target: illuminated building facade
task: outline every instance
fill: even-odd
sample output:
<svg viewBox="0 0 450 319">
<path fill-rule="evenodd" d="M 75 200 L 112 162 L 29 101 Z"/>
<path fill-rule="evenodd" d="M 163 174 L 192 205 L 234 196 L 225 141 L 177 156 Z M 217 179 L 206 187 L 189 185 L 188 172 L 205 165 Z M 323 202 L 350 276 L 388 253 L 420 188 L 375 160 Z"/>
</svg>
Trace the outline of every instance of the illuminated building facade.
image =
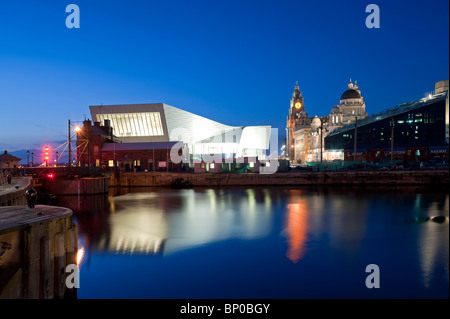
<svg viewBox="0 0 450 319">
<path fill-rule="evenodd" d="M 287 136 L 286 143 L 285 157 L 289 159 L 291 163 L 301 163 L 328 160 L 343 159 L 343 153 L 339 151 L 328 151 L 324 149 L 324 138 L 331 132 L 345 125 L 349 125 L 357 120 L 365 119 L 367 116 L 365 109 L 365 103 L 357 82 L 353 83 L 350 79 L 347 90 L 341 96 L 339 105 L 335 105 L 331 110 L 328 116 L 318 117 L 309 117 L 305 110 L 304 101 L 297 82 L 291 99 L 286 131 Z"/>
<path fill-rule="evenodd" d="M 287 117 L 286 137 L 286 142 L 285 157 L 292 161 L 296 158 L 295 153 L 296 152 L 295 145 L 295 132 L 300 129 L 308 127 L 310 123 L 310 120 L 307 113 L 305 111 L 304 101 L 297 81 L 290 103 L 289 113 Z"/>
<path fill-rule="evenodd" d="M 404 162 L 425 161 L 436 158 L 448 159 L 448 91 L 437 91 L 441 92 L 413 102 L 402 104 L 369 117 L 354 124 L 345 126 L 330 133 L 325 139 L 325 151 L 344 151 L 344 160 L 349 161 L 354 160 L 372 162 L 381 162 L 391 160 L 403 160 Z M 356 133 L 356 145 L 355 142 L 355 131 Z"/>
<path fill-rule="evenodd" d="M 151 104 L 107 105 L 89 106 L 94 124 L 93 129 L 98 130 L 96 134 L 89 133 L 89 128 L 84 130 L 83 136 L 104 136 L 94 144 L 91 139 L 90 154 L 95 154 L 86 161 L 96 166 L 105 165 L 105 159 L 95 155 L 96 152 L 101 153 L 110 152 L 116 146 L 115 155 L 122 148 L 127 148 L 129 155 L 133 146 L 135 152 L 146 150 L 150 152 L 155 149 L 161 151 L 175 149 L 177 155 L 181 149 L 181 160 L 192 167 L 194 162 L 232 161 L 237 158 L 252 157 L 264 158 L 268 153 L 271 134 L 271 126 L 229 126 L 163 103 L 155 103 Z M 133 158 L 133 165 L 140 166 L 137 161 L 147 163 L 146 167 L 152 168 L 148 164 L 152 157 L 141 153 L 140 158 Z M 160 143 L 172 143 L 169 149 L 167 145 Z M 82 140 L 81 134 L 78 139 Z"/>
</svg>

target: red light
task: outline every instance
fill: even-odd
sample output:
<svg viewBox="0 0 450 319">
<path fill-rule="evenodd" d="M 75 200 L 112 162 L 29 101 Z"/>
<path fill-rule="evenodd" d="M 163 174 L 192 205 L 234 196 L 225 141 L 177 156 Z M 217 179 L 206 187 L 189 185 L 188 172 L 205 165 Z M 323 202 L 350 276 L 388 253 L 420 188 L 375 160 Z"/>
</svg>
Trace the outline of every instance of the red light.
<svg viewBox="0 0 450 319">
<path fill-rule="evenodd" d="M 55 176 L 51 173 L 47 175 L 48 178 L 52 178 Z"/>
</svg>

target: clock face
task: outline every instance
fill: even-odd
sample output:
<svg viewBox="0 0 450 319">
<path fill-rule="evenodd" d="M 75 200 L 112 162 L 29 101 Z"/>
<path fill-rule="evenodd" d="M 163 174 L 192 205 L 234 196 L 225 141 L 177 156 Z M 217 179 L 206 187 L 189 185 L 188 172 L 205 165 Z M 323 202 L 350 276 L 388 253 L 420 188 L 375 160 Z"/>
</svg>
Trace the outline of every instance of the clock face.
<svg viewBox="0 0 450 319">
<path fill-rule="evenodd" d="M 298 109 L 301 107 L 301 103 L 300 102 L 296 102 L 295 104 L 295 108 Z"/>
</svg>

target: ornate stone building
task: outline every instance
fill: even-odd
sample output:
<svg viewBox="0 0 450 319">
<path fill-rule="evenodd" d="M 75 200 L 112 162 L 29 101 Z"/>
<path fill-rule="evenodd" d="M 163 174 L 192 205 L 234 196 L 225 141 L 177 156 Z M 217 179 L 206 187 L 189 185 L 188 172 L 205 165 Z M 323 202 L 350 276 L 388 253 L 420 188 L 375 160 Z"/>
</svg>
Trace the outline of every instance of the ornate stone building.
<svg viewBox="0 0 450 319">
<path fill-rule="evenodd" d="M 286 139 L 286 158 L 293 159 L 295 158 L 295 132 L 303 128 L 309 127 L 310 121 L 308 115 L 305 111 L 304 100 L 303 98 L 297 82 L 291 99 L 290 104 L 289 114 L 287 118 Z"/>
<path fill-rule="evenodd" d="M 350 78 L 350 82 L 348 85 L 348 89 L 343 93 L 341 97 L 339 106 L 335 106 L 330 114 L 330 124 L 337 124 L 334 126 L 339 126 L 346 125 L 354 123 L 356 118 L 359 120 L 362 119 L 367 118 L 367 114 L 365 111 L 365 105 L 364 100 L 362 96 L 356 81 L 354 85 Z"/>
<path fill-rule="evenodd" d="M 331 132 L 345 125 L 352 125 L 356 120 L 367 118 L 367 114 L 365 110 L 365 104 L 357 82 L 353 83 L 351 79 L 347 89 L 341 96 L 339 105 L 335 105 L 331 110 L 328 116 L 318 117 L 309 117 L 305 109 L 304 100 L 297 82 L 290 102 L 289 116 L 287 116 L 286 141 L 286 147 L 285 156 L 292 163 L 300 163 L 316 161 L 339 159 L 343 159 L 343 155 L 336 152 L 324 152 L 324 138 Z"/>
</svg>

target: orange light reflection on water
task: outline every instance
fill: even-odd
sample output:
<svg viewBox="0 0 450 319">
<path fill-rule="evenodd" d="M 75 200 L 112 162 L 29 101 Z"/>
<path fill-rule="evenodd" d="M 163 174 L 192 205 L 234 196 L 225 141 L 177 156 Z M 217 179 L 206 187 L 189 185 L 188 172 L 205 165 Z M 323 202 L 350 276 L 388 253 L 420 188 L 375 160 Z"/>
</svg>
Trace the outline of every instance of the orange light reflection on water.
<svg viewBox="0 0 450 319">
<path fill-rule="evenodd" d="M 305 244 L 307 237 L 307 223 L 308 213 L 307 208 L 305 203 L 295 203 L 287 205 L 287 213 L 286 230 L 288 245 L 287 258 L 289 258 L 292 262 L 296 263 L 302 259 L 306 251 Z"/>
</svg>

